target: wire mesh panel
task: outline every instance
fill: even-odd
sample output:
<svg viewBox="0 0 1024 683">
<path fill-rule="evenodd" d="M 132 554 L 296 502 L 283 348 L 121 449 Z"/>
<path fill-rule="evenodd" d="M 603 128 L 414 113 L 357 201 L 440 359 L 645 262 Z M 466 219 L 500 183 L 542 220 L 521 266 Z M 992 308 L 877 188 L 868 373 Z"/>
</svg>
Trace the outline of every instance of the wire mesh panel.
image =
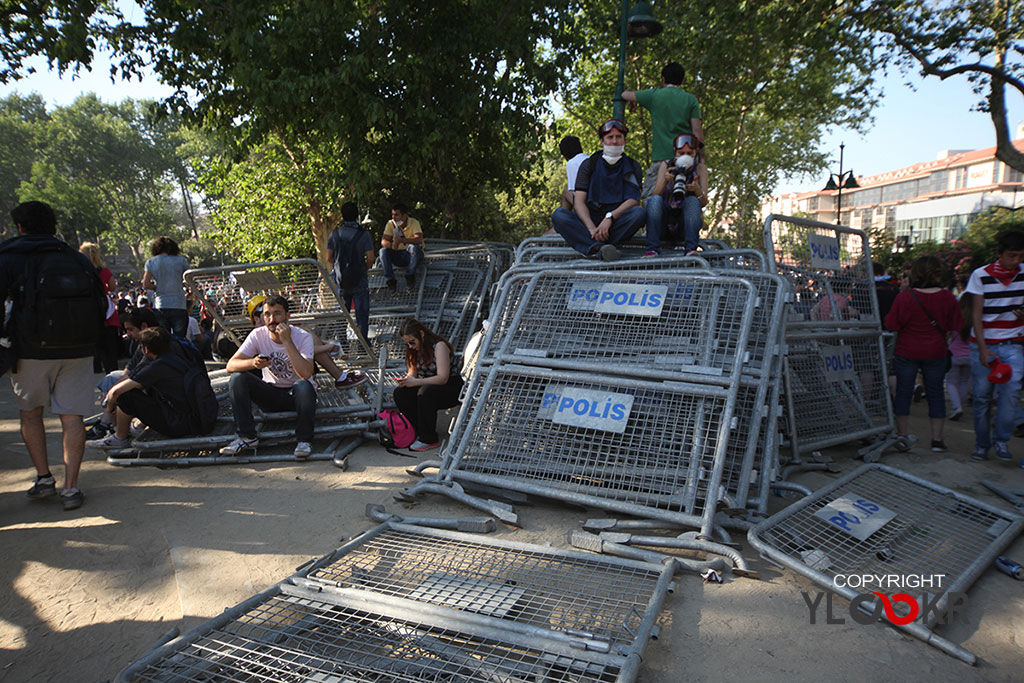
<svg viewBox="0 0 1024 683">
<path fill-rule="evenodd" d="M 753 249 L 723 249 L 703 250 L 699 255 L 706 260 L 711 267 L 718 269 L 732 269 L 753 270 L 763 272 L 769 272 L 768 262 L 764 253 Z"/>
<path fill-rule="evenodd" d="M 593 656 L 518 644 L 512 637 L 504 641 L 460 630 L 458 624 L 447 625 L 427 622 L 413 614 L 391 617 L 353 607 L 338 606 L 319 600 L 282 594 L 270 597 L 229 622 L 206 629 L 195 641 L 158 660 L 131 666 L 117 677 L 118 682 L 198 682 L 203 681 L 325 683 L 396 681 L 541 681 L 555 683 L 611 683 L 618 680 L 624 664 L 618 657 L 595 662 Z"/>
<path fill-rule="evenodd" d="M 867 237 L 862 231 L 801 218 L 772 215 L 765 221 L 764 244 L 772 270 L 790 279 L 797 294 L 796 318 L 789 323 L 791 329 L 841 324 L 846 327 L 880 326 Z"/>
<path fill-rule="evenodd" d="M 387 522 L 363 534 L 298 575 L 234 607 L 187 634 L 143 656 L 119 674 L 116 681 L 475 681 L 600 683 L 633 681 L 666 595 L 671 589 L 672 567 Z"/>
<path fill-rule="evenodd" d="M 727 383 L 743 363 L 751 318 L 756 302 L 754 289 L 748 281 L 678 273 L 611 271 L 590 272 L 559 269 L 532 274 L 524 296 L 495 353 L 506 361 L 530 363 L 533 358 L 543 365 L 656 378 L 699 372 Z"/>
<path fill-rule="evenodd" d="M 590 375 L 515 365 L 499 365 L 476 373 L 464 399 L 439 476 L 470 480 L 635 513 L 644 506 L 643 514 L 669 513 L 665 518 L 710 528 L 714 505 L 704 505 L 705 491 L 711 491 L 717 503 L 723 455 L 734 424 L 732 417 L 736 389 L 676 382 L 652 382 Z"/>
<path fill-rule="evenodd" d="M 185 284 L 195 293 L 218 322 L 240 343 L 253 327 L 247 307 L 249 301 L 256 296 L 284 295 L 289 298 L 292 324 L 307 325 L 323 319 L 342 320 L 356 334 L 355 323 L 343 308 L 341 297 L 331 276 L 320 263 L 312 259 L 294 260 L 222 266 L 188 270 L 184 275 Z M 369 348 L 361 346 L 352 355 L 370 357 Z"/>
<path fill-rule="evenodd" d="M 874 435 L 891 429 L 892 421 L 889 395 L 880 336 L 872 331 L 836 331 L 789 339 L 785 374 L 790 432 L 798 439 L 801 453 Z"/>
<path fill-rule="evenodd" d="M 863 466 L 759 524 L 748 533 L 749 540 L 761 553 L 849 599 L 876 589 L 870 586 L 921 586 L 920 592 L 930 603 L 939 600 L 940 609 L 921 614 L 921 619 L 905 627 L 917 636 L 938 644 L 927 630 L 944 613 L 949 593 L 964 592 L 1024 528 L 1023 518 L 895 469 L 876 464 Z M 909 615 L 910 603 L 894 601 L 893 613 L 900 617 Z M 865 584 L 864 577 L 915 580 L 896 584 L 890 579 L 855 590 Z M 957 647 L 940 647 L 960 657 Z M 932 582 L 918 583 L 920 577 L 934 577 Z"/>
<path fill-rule="evenodd" d="M 399 527 L 368 535 L 338 558 L 330 557 L 307 573 L 309 580 L 343 588 L 412 599 L 461 611 L 490 616 L 566 634 L 586 633 L 589 641 L 606 641 L 608 651 L 618 651 L 620 647 L 632 647 L 663 571 L 653 565 L 611 563 L 598 556 L 567 552 L 413 527 Z"/>
</svg>

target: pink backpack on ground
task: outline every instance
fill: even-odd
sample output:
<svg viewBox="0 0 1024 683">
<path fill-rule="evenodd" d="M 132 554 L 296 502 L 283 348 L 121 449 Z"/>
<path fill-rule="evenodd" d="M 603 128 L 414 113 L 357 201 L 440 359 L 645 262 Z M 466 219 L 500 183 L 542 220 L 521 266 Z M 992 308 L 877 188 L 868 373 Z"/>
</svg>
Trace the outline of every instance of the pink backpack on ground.
<svg viewBox="0 0 1024 683">
<path fill-rule="evenodd" d="M 377 414 L 385 423 L 384 428 L 379 433 L 379 438 L 382 446 L 386 448 L 408 448 L 416 438 L 415 430 L 407 418 L 399 410 L 388 408 Z"/>
</svg>

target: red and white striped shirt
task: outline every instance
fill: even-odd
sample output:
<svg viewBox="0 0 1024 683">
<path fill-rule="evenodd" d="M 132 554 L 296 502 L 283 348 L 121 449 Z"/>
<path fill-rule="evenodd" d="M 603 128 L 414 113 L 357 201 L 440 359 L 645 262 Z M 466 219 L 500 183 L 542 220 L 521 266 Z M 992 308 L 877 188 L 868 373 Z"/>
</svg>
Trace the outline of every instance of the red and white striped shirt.
<svg viewBox="0 0 1024 683">
<path fill-rule="evenodd" d="M 972 274 L 965 291 L 968 295 L 982 294 L 984 298 L 982 321 L 986 345 L 1007 341 L 1024 341 L 1024 321 L 1018 319 L 1013 311 L 1024 306 L 1024 265 L 1018 267 L 1018 272 L 1008 284 L 1004 284 L 986 270 L 989 266 L 976 269 Z M 970 341 L 976 341 L 975 334 L 972 328 Z"/>
</svg>

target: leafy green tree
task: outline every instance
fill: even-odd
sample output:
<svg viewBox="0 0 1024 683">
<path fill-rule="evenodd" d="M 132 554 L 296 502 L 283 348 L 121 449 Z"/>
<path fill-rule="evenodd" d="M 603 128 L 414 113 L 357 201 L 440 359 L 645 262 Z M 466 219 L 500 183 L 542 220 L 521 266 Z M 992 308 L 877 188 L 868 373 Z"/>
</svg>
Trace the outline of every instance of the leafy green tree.
<svg viewBox="0 0 1024 683">
<path fill-rule="evenodd" d="M 855 3 L 851 15 L 878 37 L 880 46 L 889 50 L 904 71 L 916 68 L 923 76 L 934 76 L 943 80 L 957 76 L 967 77 L 983 100 L 977 106 L 989 113 L 996 137 L 996 157 L 1013 168 L 1024 171 L 1024 154 L 1012 145 L 1005 102 L 1007 86 L 1024 96 L 1024 3 L 1020 0 L 865 0 Z"/>
<path fill-rule="evenodd" d="M 9 219 L 10 211 L 19 203 L 18 190 L 22 182 L 30 176 L 39 134 L 48 117 L 42 98 L 35 93 L 26 97 L 16 94 L 12 94 L 0 100 L 0 223 L 3 227 L 0 236 L 13 236 L 15 230 Z"/>
<path fill-rule="evenodd" d="M 173 222 L 173 183 L 168 179 L 172 161 L 156 143 L 149 123 L 147 103 L 128 100 L 116 105 L 102 103 L 94 94 L 77 98 L 70 106 L 55 109 L 41 125 L 30 176 L 19 188 L 19 199 L 37 199 L 51 203 L 60 218 L 59 227 L 64 238 L 73 245 L 86 240 L 99 241 L 111 248 L 124 242 L 130 249 L 138 268 L 146 260 L 146 244 L 159 234 L 183 237 Z"/>
<path fill-rule="evenodd" d="M 667 61 L 679 61 L 688 73 L 682 87 L 696 95 L 701 105 L 712 196 L 704 218 L 712 238 L 736 232 L 739 244 L 755 243 L 761 197 L 783 177 L 812 173 L 825 166 L 825 156 L 816 150 L 826 128 L 840 125 L 862 131 L 870 123 L 872 58 L 870 42 L 832 1 L 760 0 L 738 3 L 727 0 L 710 0 L 704 3 L 658 6 L 658 17 L 666 29 L 656 37 L 631 42 L 626 86 L 629 90 L 661 87 L 660 70 Z M 611 115 L 611 98 L 617 64 L 617 22 L 611 7 L 602 10 L 599 3 L 585 2 L 585 15 L 578 26 L 591 50 L 577 62 L 576 77 L 559 95 L 566 112 L 559 126 L 582 137 L 586 149 L 597 149 L 596 126 Z M 631 130 L 626 151 L 643 162 L 650 159 L 650 116 L 643 108 L 627 117 Z"/>
</svg>

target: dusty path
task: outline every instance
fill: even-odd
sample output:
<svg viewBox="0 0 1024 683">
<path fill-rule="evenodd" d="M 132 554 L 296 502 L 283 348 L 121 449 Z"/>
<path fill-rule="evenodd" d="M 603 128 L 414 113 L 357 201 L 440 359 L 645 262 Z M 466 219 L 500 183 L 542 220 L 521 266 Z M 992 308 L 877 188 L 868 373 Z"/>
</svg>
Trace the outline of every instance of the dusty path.
<svg viewBox="0 0 1024 683">
<path fill-rule="evenodd" d="M 80 510 L 66 514 L 55 501 L 31 501 L 24 496 L 33 475 L 18 430 L 17 411 L 6 380 L 0 380 L 0 592 L 0 681 L 108 681 L 173 626 L 186 630 L 289 575 L 301 562 L 324 553 L 374 524 L 362 515 L 366 503 L 384 503 L 391 511 L 430 516 L 465 516 L 479 513 L 433 496 L 408 509 L 392 501 L 392 493 L 414 481 L 403 471 L 415 461 L 390 455 L 374 445 L 356 450 L 345 473 L 328 463 L 241 465 L 173 470 L 114 468 L 95 452 L 88 454 L 80 481 L 88 499 Z M 746 546 L 743 552 L 761 572 L 763 581 L 729 578 L 724 585 L 704 585 L 698 577 L 682 576 L 662 618 L 661 638 L 649 646 L 640 680 L 661 683 L 685 680 L 811 680 L 1018 681 L 1024 668 L 1024 584 L 991 570 L 970 591 L 969 624 L 943 628 L 940 633 L 977 654 L 981 663 L 973 669 L 884 625 L 809 625 L 809 613 L 800 592 L 820 590 L 810 582 L 763 562 Z M 977 464 L 967 458 L 972 442 L 969 422 L 952 423 L 948 439 L 952 452 L 936 456 L 923 449 L 909 455 L 887 455 L 883 462 L 996 503 L 976 481 L 983 479 L 1002 480 L 1008 487 L 1024 489 L 1024 470 L 995 463 Z M 609 515 L 545 504 L 520 508 L 524 529 L 501 528 L 497 533 L 520 540 L 566 546 L 566 533 L 588 517 Z M 813 488 L 832 480 L 832 475 L 812 473 L 795 480 Z M 58 446 L 56 420 L 48 419 L 52 463 Z M 847 472 L 858 464 L 837 449 L 830 452 Z M 1024 540 L 1018 539 L 1009 553 L 1024 564 Z M 911 420 L 920 433 L 926 420 L 918 415 Z M 1024 440 L 1010 444 L 1024 456 Z"/>
</svg>

